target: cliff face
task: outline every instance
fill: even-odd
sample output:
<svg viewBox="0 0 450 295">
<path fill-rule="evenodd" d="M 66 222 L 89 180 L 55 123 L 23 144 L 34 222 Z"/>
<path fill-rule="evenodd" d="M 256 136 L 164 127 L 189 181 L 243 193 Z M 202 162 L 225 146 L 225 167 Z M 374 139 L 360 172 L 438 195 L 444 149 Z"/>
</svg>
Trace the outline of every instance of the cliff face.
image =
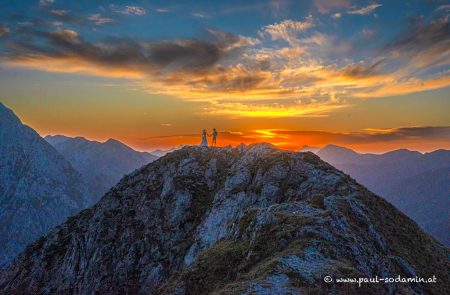
<svg viewBox="0 0 450 295">
<path fill-rule="evenodd" d="M 311 153 L 298 153 L 278 150 L 267 144 L 230 148 L 210 148 L 186 147 L 165 156 L 124 178 L 93 207 L 83 211 L 28 247 L 2 274 L 0 281 L 0 291 L 7 294 L 94 294 L 233 294 L 385 294 L 444 294 L 450 292 L 449 278 L 448 250 L 425 233 L 413 222 L 387 202 L 371 193 L 346 175 L 324 162 Z M 437 277 L 437 284 L 394 283 L 390 284 L 351 284 L 325 283 L 323 278 L 328 275 L 334 277 L 395 277 L 399 275 L 406 277 Z"/>
<path fill-rule="evenodd" d="M 9 262 L 31 242 L 55 226 L 65 221 L 66 217 L 79 212 L 89 204 L 84 182 L 81 177 L 61 155 L 32 129 L 22 124 L 13 112 L 0 103 L 0 266 Z"/>
</svg>

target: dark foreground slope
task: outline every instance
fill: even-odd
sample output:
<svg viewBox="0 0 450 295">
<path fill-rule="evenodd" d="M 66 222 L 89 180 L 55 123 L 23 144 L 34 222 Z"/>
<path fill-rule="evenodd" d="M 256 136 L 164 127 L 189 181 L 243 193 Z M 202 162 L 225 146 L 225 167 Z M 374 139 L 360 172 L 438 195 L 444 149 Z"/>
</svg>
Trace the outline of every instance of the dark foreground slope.
<svg viewBox="0 0 450 295">
<path fill-rule="evenodd" d="M 227 148 L 209 148 L 187 147 L 171 153 L 124 178 L 92 208 L 85 210 L 28 247 L 1 276 L 0 293 L 6 294 L 276 294 L 450 294 L 449 277 L 448 250 L 425 233 L 413 222 L 387 202 L 368 191 L 347 176 L 310 153 L 298 153 L 278 150 L 267 144 L 260 144 L 249 147 Z M 355 284 L 325 283 L 323 278 L 327 275 L 334 277 L 414 276 L 429 277 L 436 275 L 438 284 L 366 284 L 359 287 Z"/>
</svg>

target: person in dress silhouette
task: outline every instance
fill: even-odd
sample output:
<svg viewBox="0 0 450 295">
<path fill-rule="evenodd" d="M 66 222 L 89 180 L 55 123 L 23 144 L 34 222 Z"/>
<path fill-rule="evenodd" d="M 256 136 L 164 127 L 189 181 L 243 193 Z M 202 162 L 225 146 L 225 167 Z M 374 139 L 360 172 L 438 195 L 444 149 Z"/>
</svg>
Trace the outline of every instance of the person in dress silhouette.
<svg viewBox="0 0 450 295">
<path fill-rule="evenodd" d="M 203 147 L 208 147 L 208 143 L 207 138 L 208 135 L 205 129 L 204 129 L 202 133 L 202 140 L 200 146 Z"/>
<path fill-rule="evenodd" d="M 211 146 L 216 146 L 217 137 L 218 133 L 214 127 L 212 135 L 212 141 Z"/>
</svg>

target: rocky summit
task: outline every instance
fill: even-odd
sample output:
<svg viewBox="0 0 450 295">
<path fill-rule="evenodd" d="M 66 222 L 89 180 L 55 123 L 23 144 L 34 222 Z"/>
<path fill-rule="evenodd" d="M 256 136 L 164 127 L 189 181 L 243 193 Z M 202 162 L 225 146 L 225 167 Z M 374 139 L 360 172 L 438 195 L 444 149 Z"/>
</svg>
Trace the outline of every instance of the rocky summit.
<svg viewBox="0 0 450 295">
<path fill-rule="evenodd" d="M 450 294 L 449 259 L 450 251 L 424 232 L 411 220 L 392 206 L 313 154 L 284 151 L 267 144 L 220 148 L 185 147 L 167 155 L 125 177 L 94 206 L 83 211 L 29 246 L 1 274 L 0 293 L 5 294 Z M 399 277 L 436 277 L 436 283 L 386 283 L 346 284 L 337 282 L 337 278 L 380 277 Z M 328 275 L 334 280 L 328 283 L 323 280 Z"/>
</svg>

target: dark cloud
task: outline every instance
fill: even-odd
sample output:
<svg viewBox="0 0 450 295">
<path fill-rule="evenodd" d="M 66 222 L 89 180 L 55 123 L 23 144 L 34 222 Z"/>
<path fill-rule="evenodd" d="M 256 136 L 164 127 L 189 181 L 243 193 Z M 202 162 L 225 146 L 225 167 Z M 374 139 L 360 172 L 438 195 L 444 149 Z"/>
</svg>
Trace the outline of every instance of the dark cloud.
<svg viewBox="0 0 450 295">
<path fill-rule="evenodd" d="M 244 91 L 246 91 L 250 89 L 256 89 L 259 84 L 263 81 L 264 81 L 265 77 L 257 74 L 247 73 L 245 75 L 241 75 L 233 78 L 231 79 L 227 79 L 224 81 L 220 81 L 222 82 L 217 84 L 221 86 L 221 90 Z"/>
<path fill-rule="evenodd" d="M 232 34 L 214 32 L 209 41 L 192 39 L 188 40 L 156 41 L 152 42 L 148 41 L 137 40 L 130 37 L 112 37 L 104 39 L 103 42 L 95 43 L 85 40 L 76 32 L 72 30 L 63 30 L 45 31 L 32 28 L 25 28 L 19 31 L 20 35 L 17 39 L 9 44 L 9 53 L 7 57 L 11 60 L 45 57 L 58 59 L 73 58 L 104 66 L 122 67 L 142 72 L 154 71 L 179 72 L 192 72 L 205 71 L 216 65 L 229 49 L 236 45 L 241 41 L 239 37 Z"/>
<path fill-rule="evenodd" d="M 10 44 L 11 49 L 8 58 L 12 60 L 44 57 L 48 57 L 58 59 L 71 58 L 75 58 L 106 66 L 121 66 L 141 68 L 148 64 L 142 48 L 136 41 L 126 38 L 110 40 L 106 43 L 102 44 L 91 43 L 84 40 L 74 30 L 58 30 L 50 32 L 35 30 L 26 34 L 31 37 L 25 39 L 28 41 L 21 41 Z"/>
<path fill-rule="evenodd" d="M 292 135 L 308 137 L 315 136 L 323 138 L 330 143 L 343 144 L 351 144 L 364 143 L 364 144 L 394 141 L 417 140 L 441 140 L 445 141 L 450 140 L 450 126 L 433 126 L 429 127 L 425 126 L 426 127 L 409 127 L 386 129 L 368 129 L 367 132 L 353 133 L 336 133 L 316 131 L 277 131 L 274 133 L 281 135 Z"/>
<path fill-rule="evenodd" d="M 450 140 L 450 127 L 446 126 L 440 127 L 408 127 L 393 129 L 391 133 L 377 135 L 378 138 L 384 139 L 388 139 L 393 140 L 401 138 L 410 139 L 435 139 Z"/>
<path fill-rule="evenodd" d="M 152 43 L 149 47 L 148 54 L 149 61 L 156 66 L 160 68 L 178 68 L 192 70 L 196 70 L 209 68 L 217 63 L 223 54 L 223 45 L 212 42 L 196 40 L 187 40 L 178 42 L 170 41 L 165 41 Z"/>
<path fill-rule="evenodd" d="M 450 46 L 450 28 L 449 15 L 448 15 L 426 22 L 420 17 L 410 19 L 408 27 L 409 29 L 398 36 L 391 42 L 384 47 L 384 50 L 395 50 L 399 51 L 403 54 L 416 54 L 419 52 L 430 49 L 435 50 L 439 53 L 445 52 Z"/>
<path fill-rule="evenodd" d="M 376 69 L 384 62 L 384 58 L 370 65 L 366 65 L 365 63 L 352 64 L 347 66 L 342 69 L 342 74 L 349 77 L 358 78 L 368 77 L 378 75 L 379 73 Z"/>
<path fill-rule="evenodd" d="M 10 32 L 9 26 L 8 28 L 6 25 L 0 24 L 0 38 L 4 36 Z"/>
</svg>

